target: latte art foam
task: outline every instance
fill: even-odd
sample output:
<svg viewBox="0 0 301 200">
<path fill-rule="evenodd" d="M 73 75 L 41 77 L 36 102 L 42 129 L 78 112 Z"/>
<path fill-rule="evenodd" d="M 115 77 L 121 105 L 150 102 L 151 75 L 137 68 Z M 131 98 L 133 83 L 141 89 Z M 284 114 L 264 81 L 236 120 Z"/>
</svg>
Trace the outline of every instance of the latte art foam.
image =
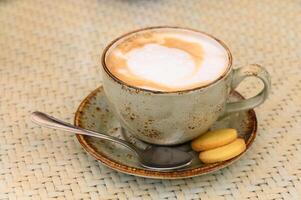
<svg viewBox="0 0 301 200">
<path fill-rule="evenodd" d="M 136 87 L 160 91 L 177 91 L 190 89 L 210 84 L 222 76 L 227 69 L 229 61 L 228 53 L 221 44 L 208 36 L 200 33 L 183 29 L 164 28 L 141 31 L 131 34 L 126 37 L 121 39 L 111 46 L 105 57 L 106 65 L 110 72 L 119 79 L 128 84 Z"/>
</svg>

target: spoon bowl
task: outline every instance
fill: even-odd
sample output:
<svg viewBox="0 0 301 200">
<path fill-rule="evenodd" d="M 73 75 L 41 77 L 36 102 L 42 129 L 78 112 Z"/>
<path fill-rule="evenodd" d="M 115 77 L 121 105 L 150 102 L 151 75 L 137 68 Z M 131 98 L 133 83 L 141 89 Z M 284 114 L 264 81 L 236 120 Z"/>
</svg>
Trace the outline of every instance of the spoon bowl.
<svg viewBox="0 0 301 200">
<path fill-rule="evenodd" d="M 143 156 L 140 156 L 139 159 L 141 165 L 147 168 L 155 170 L 159 168 L 163 170 L 171 170 L 175 169 L 182 168 L 189 165 L 191 163 L 192 159 L 192 158 L 188 153 L 174 148 L 158 146 L 150 146 L 150 147 L 144 150 L 143 152 Z"/>
</svg>

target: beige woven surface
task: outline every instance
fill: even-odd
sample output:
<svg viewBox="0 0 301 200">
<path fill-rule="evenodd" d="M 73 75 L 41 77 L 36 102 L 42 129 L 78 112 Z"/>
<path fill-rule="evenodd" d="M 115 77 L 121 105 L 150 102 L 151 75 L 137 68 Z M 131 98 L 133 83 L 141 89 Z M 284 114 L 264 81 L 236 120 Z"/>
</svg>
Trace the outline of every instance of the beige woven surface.
<svg viewBox="0 0 301 200">
<path fill-rule="evenodd" d="M 247 1 L 156 0 L 116 0 L 64 1 L 60 0 L 46 1 L 38 1 L 0 0 L 0 147 L 0 199 L 128 199 L 221 199 L 301 199 L 301 35 L 301 2 L 296 0 L 280 1 L 265 0 Z M 235 68 L 250 63 L 260 63 L 268 69 L 272 76 L 273 90 L 268 101 L 257 109 L 259 124 L 258 137 L 249 152 L 238 162 L 213 174 L 182 180 L 155 180 L 140 178 L 119 173 L 103 166 L 85 153 L 74 136 L 61 132 L 38 127 L 30 122 L 29 115 L 31 111 L 38 110 L 50 113 L 72 123 L 75 110 L 82 99 L 91 91 L 101 84 L 99 65 L 100 53 L 108 42 L 123 33 L 134 29 L 152 25 L 176 25 L 194 28 L 206 31 L 225 41 L 233 52 Z M 249 85 L 245 84 L 239 88 L 247 96 L 254 94 L 259 87 L 258 81 L 250 80 Z"/>
</svg>

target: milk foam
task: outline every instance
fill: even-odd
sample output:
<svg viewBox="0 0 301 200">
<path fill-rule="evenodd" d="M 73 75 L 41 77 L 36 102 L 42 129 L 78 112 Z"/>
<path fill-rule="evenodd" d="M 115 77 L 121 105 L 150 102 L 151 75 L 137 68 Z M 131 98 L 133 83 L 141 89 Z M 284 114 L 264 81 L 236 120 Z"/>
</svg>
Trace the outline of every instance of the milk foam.
<svg viewBox="0 0 301 200">
<path fill-rule="evenodd" d="M 213 39 L 203 34 L 191 31 L 185 30 L 172 29 L 168 28 L 157 31 L 152 30 L 140 32 L 129 36 L 122 41 L 117 42 L 109 51 L 106 58 L 106 63 L 107 67 L 116 77 L 129 84 L 137 87 L 154 90 L 165 91 L 176 91 L 195 88 L 209 84 L 213 82 L 221 76 L 227 69 L 229 60 L 227 52 L 222 45 Z"/>
</svg>

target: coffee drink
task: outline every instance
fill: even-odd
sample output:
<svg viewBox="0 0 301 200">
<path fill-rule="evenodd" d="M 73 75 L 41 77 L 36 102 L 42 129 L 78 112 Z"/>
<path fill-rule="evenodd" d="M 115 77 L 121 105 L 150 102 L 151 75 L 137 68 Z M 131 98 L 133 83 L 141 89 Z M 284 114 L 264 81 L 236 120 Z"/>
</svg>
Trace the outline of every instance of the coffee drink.
<svg viewBox="0 0 301 200">
<path fill-rule="evenodd" d="M 199 32 L 183 29 L 163 28 L 157 29 L 150 29 L 132 33 L 115 42 L 106 53 L 105 61 L 107 68 L 113 76 L 125 83 L 132 86 L 151 90 L 168 92 L 186 90 L 208 85 L 212 83 L 224 75 L 229 67 L 229 56 L 224 46 L 219 42 L 213 38 Z"/>
</svg>

